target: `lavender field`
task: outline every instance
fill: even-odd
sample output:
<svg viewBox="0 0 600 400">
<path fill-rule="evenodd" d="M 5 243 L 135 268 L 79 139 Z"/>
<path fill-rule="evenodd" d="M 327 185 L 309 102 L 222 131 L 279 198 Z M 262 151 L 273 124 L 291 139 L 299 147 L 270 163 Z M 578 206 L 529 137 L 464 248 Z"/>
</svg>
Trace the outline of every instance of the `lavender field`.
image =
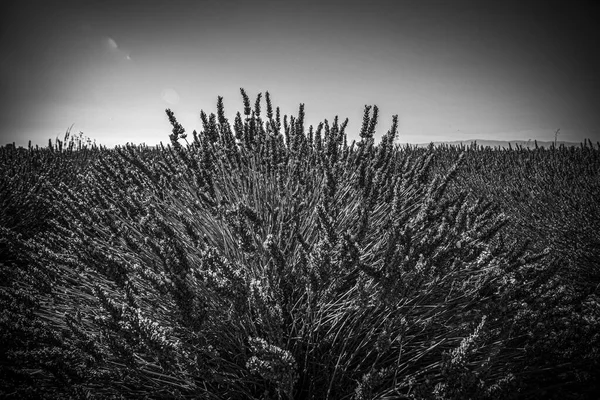
<svg viewBox="0 0 600 400">
<path fill-rule="evenodd" d="M 41 148 L 0 148 L 0 397 L 10 399 L 36 398 L 311 399 L 593 399 L 600 389 L 600 144 L 587 142 L 579 146 L 497 149 L 478 146 L 399 146 L 397 115 L 388 129 L 378 130 L 378 107 L 366 107 L 357 141 L 348 140 L 347 120 L 327 120 L 315 127 L 305 125 L 303 104 L 294 116 L 281 116 L 268 93 L 253 100 L 241 89 L 243 107 L 232 122 L 227 119 L 222 98 L 218 97 L 216 113 L 201 112 L 202 132 L 186 132 L 170 109 L 165 111 L 173 129 L 165 146 L 126 145 L 108 148 L 68 136 Z"/>
</svg>

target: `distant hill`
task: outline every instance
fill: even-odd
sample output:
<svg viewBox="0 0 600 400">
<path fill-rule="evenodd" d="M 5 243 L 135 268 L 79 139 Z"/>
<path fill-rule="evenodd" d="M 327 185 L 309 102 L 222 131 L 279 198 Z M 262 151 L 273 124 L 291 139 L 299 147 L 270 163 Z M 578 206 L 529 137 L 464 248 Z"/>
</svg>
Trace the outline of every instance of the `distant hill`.
<svg viewBox="0 0 600 400">
<path fill-rule="evenodd" d="M 480 146 L 495 148 L 495 147 L 504 148 L 509 148 L 509 142 L 513 149 L 518 145 L 524 148 L 535 148 L 535 140 L 519 140 L 509 141 L 491 140 L 472 139 L 468 140 L 464 140 L 441 142 L 432 142 L 436 147 L 443 144 L 452 145 L 462 145 L 468 146 L 475 142 Z M 538 148 L 539 147 L 549 148 L 555 143 L 552 141 L 537 141 Z M 557 146 L 563 145 L 567 147 L 576 146 L 580 146 L 580 143 L 573 142 L 557 141 Z M 421 143 L 419 144 L 411 144 L 414 146 L 421 147 L 425 147 L 429 146 L 429 143 Z"/>
</svg>

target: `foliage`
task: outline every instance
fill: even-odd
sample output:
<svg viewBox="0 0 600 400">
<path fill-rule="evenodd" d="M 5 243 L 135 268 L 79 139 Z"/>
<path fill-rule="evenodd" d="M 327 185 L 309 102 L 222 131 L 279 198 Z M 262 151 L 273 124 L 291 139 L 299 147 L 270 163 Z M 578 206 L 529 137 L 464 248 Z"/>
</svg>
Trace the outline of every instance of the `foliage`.
<svg viewBox="0 0 600 400">
<path fill-rule="evenodd" d="M 242 90 L 244 109 L 231 124 L 225 116 L 223 98 L 217 98 L 217 115 L 201 112 L 203 130 L 189 138 L 171 110 L 166 111 L 173 128 L 169 143 L 155 148 L 130 144 L 112 149 L 87 145 L 21 149 L 6 147 L 0 151 L 2 169 L 1 266 L 2 342 L 8 344 L 0 351 L 1 397 L 144 398 L 369 399 L 373 398 L 460 399 L 530 398 L 589 394 L 576 389 L 597 380 L 599 316 L 597 252 L 598 222 L 592 199 L 598 194 L 598 149 L 502 150 L 451 147 L 420 149 L 395 145 L 398 118 L 375 145 L 378 107 L 366 107 L 358 142 L 348 143 L 346 125 L 337 118 L 305 129 L 302 103 L 297 116 L 283 117 L 265 92 L 266 113 L 261 113 L 262 94 L 252 105 L 248 94 Z M 563 229 L 581 229 L 575 242 Z M 523 205 L 520 195 L 536 200 Z"/>
</svg>

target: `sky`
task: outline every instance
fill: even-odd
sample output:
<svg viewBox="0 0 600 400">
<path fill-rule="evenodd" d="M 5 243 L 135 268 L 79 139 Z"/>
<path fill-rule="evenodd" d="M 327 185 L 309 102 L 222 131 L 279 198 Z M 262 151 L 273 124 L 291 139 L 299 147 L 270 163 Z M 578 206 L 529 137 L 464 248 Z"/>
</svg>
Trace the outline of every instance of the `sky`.
<svg viewBox="0 0 600 400">
<path fill-rule="evenodd" d="M 365 105 L 379 106 L 377 139 L 390 128 L 393 114 L 399 115 L 399 144 L 476 139 L 495 140 L 552 140 L 558 128 L 560 141 L 600 140 L 600 36 L 595 28 L 600 15 L 592 1 L 501 2 L 409 0 L 329 1 L 325 0 L 189 1 L 92 1 L 18 0 L 4 5 L 0 22 L 0 145 L 14 142 L 18 146 L 47 145 L 49 139 L 62 138 L 68 128 L 107 146 L 129 143 L 167 143 L 171 128 L 164 110 L 170 108 L 187 131 L 201 130 L 200 110 L 216 113 L 217 96 L 223 96 L 226 113 L 232 123 L 236 112 L 244 110 L 239 88 L 244 88 L 253 101 L 259 93 L 269 91 L 275 106 L 280 106 L 282 113 L 297 115 L 299 103 L 305 104 L 306 126 L 337 116 L 350 119 L 347 131 L 350 140 L 357 139 Z"/>
</svg>

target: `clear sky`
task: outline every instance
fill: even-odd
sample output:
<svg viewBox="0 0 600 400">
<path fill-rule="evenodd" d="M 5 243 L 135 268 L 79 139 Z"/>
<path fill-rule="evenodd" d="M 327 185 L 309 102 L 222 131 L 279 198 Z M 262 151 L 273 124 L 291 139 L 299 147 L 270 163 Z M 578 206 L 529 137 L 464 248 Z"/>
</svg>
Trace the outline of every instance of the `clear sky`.
<svg viewBox="0 0 600 400">
<path fill-rule="evenodd" d="M 522 140 L 554 140 L 554 131 L 560 127 L 559 141 L 600 140 L 600 72 L 598 23 L 600 15 L 589 1 L 516 2 L 403 0 L 387 1 L 266 0 L 254 1 L 152 1 L 41 1 L 21 0 L 3 5 L 0 21 L 0 146 L 7 143 L 47 145 L 48 138 L 62 138 L 68 126 L 105 145 L 168 142 L 170 127 L 164 109 L 170 107 L 188 132 L 201 129 L 199 111 L 215 112 L 217 96 L 222 95 L 229 119 L 243 108 L 239 88 L 243 86 L 252 98 L 267 90 L 285 114 L 297 113 L 299 103 L 304 103 L 308 123 L 349 117 L 349 139 L 357 139 L 365 103 L 380 107 L 378 138 L 390 127 L 392 114 L 399 114 L 400 142 L 416 143 L 473 139 Z"/>
</svg>

